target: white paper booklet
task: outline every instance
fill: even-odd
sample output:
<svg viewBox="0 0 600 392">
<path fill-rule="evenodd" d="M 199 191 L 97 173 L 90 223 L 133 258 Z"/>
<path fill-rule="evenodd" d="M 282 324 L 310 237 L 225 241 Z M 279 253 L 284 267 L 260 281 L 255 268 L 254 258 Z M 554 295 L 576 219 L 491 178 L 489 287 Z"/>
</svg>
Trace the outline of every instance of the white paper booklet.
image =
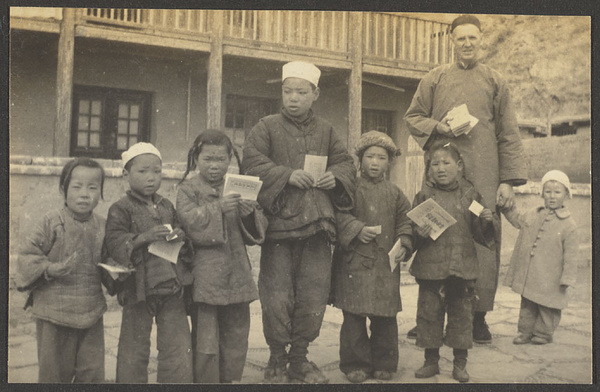
<svg viewBox="0 0 600 392">
<path fill-rule="evenodd" d="M 423 226 L 428 223 L 432 229 L 430 235 L 431 238 L 435 241 L 447 228 L 456 223 L 456 220 L 449 214 L 437 203 L 432 199 L 430 198 L 425 201 L 407 213 L 408 217 L 419 226 Z"/>
<path fill-rule="evenodd" d="M 305 157 L 304 167 L 303 170 L 307 172 L 312 176 L 314 180 L 316 186 L 316 182 L 326 171 L 327 167 L 327 163 L 328 157 L 326 156 L 320 156 L 307 154 Z"/>
<path fill-rule="evenodd" d="M 398 262 L 396 260 L 396 255 L 399 254 L 399 253 L 402 248 L 400 239 L 398 239 L 392 248 L 388 253 L 389 259 L 390 268 L 392 272 L 393 272 L 396 267 L 398 266 Z"/>
<path fill-rule="evenodd" d="M 468 134 L 479 121 L 476 117 L 472 116 L 469 112 L 466 104 L 462 104 L 454 108 L 448 112 L 448 116 L 452 116 L 452 120 L 448 123 L 454 135 L 457 136 L 464 134 Z"/>
<path fill-rule="evenodd" d="M 184 243 L 183 241 L 170 242 L 164 241 L 157 241 L 152 243 L 148 247 L 148 251 L 153 254 L 167 260 L 172 263 L 176 265 L 179 253 L 179 252 Z"/>
<path fill-rule="evenodd" d="M 262 182 L 259 177 L 235 174 L 227 173 L 225 176 L 223 195 L 235 194 L 236 193 L 240 195 L 242 199 L 256 201 L 259 192 L 262 186 Z"/>
</svg>

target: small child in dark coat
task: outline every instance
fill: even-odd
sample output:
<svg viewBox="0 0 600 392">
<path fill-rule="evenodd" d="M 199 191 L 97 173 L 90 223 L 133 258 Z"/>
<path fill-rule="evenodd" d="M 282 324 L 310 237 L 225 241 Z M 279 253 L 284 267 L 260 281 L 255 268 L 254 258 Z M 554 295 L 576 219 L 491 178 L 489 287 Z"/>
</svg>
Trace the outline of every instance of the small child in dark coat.
<svg viewBox="0 0 600 392">
<path fill-rule="evenodd" d="M 439 348 L 444 344 L 454 349 L 454 361 L 453 378 L 464 383 L 470 379 L 466 369 L 468 349 L 472 347 L 472 309 L 475 296 L 475 283 L 478 276 L 478 262 L 474 240 L 490 248 L 494 246 L 494 217 L 491 210 L 484 208 L 478 216 L 469 210 L 473 202 L 481 203 L 481 196 L 470 182 L 463 177 L 464 166 L 460 151 L 451 143 L 437 143 L 430 147 L 426 170 L 427 181 L 422 190 L 415 196 L 414 207 L 431 198 L 456 220 L 456 224 L 451 225 L 434 241 L 430 236 L 432 226 L 415 227 L 415 237 L 414 246 L 417 251 L 410 271 L 415 277 L 419 286 L 419 295 L 417 307 L 417 345 L 425 349 L 425 365 L 415 372 L 416 378 L 427 378 L 439 374 Z M 448 317 L 445 336 L 444 323 L 445 313 Z"/>
<path fill-rule="evenodd" d="M 362 135 L 356 147 L 356 152 L 360 162 L 361 175 L 357 180 L 357 189 L 355 193 L 355 208 L 349 213 L 339 212 L 336 217 L 338 229 L 338 245 L 334 253 L 334 263 L 332 275 L 332 304 L 342 310 L 344 318 L 340 335 L 340 368 L 351 382 L 360 383 L 371 377 L 384 380 L 391 379 L 398 366 L 398 330 L 396 315 L 401 309 L 400 288 L 400 268 L 390 266 L 407 259 L 412 253 L 412 224 L 406 214 L 410 209 L 410 203 L 400 189 L 385 178 L 390 161 L 400 153 L 391 138 L 382 132 L 371 131 Z M 393 261 L 387 255 L 398 240 L 401 246 Z M 367 316 L 370 321 L 370 337 L 367 332 Z"/>
</svg>

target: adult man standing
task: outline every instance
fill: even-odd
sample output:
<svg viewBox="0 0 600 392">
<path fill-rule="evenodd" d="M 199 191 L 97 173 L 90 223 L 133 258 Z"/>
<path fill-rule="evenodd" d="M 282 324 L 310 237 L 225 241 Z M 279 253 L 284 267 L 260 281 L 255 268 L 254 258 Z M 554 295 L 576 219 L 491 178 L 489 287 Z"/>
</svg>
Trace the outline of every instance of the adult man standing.
<svg viewBox="0 0 600 392">
<path fill-rule="evenodd" d="M 424 150 L 435 140 L 451 140 L 460 150 L 464 159 L 465 177 L 471 181 L 482 195 L 484 206 L 498 212 L 495 207 L 510 206 L 514 203 L 513 187 L 526 183 L 527 172 L 524 152 L 520 137 L 514 109 L 512 105 L 507 84 L 496 71 L 478 61 L 482 40 L 480 21 L 473 15 L 461 15 L 451 24 L 451 37 L 457 56 L 456 63 L 439 66 L 428 73 L 421 81 L 405 116 L 409 131 Z M 476 289 L 479 300 L 475 307 L 473 323 L 473 340 L 478 343 L 490 343 L 492 338 L 485 319 L 486 312 L 492 310 L 498 279 L 500 260 L 500 229 L 498 232 L 496 252 L 478 245 L 479 273 Z M 468 134 L 454 135 L 448 123 L 452 118 L 447 114 L 450 110 L 465 103 L 469 113 L 480 120 Z"/>
</svg>

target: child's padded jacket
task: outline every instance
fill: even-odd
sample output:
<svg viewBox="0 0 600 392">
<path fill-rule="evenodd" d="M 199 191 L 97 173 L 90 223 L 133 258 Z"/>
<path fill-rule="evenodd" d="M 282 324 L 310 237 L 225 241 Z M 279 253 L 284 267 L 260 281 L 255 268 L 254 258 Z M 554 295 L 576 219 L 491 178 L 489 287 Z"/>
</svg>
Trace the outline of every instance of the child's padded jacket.
<svg viewBox="0 0 600 392">
<path fill-rule="evenodd" d="M 250 263 L 245 245 L 259 245 L 264 241 L 267 224 L 267 220 L 259 206 L 247 218 L 241 218 L 237 209 L 224 214 L 221 209 L 219 201 L 223 188 L 223 180 L 216 184 L 210 184 L 198 175 L 180 185 L 177 197 L 177 212 L 187 237 L 191 240 L 194 250 L 194 255 L 191 265 L 194 282 L 192 296 L 194 301 L 215 305 L 225 305 L 252 301 L 258 299 L 258 292 L 252 276 Z"/>
<path fill-rule="evenodd" d="M 520 229 L 504 284 L 511 287 L 515 292 L 536 303 L 550 308 L 563 309 L 567 307 L 568 299 L 568 291 L 559 285 L 567 285 L 573 287 L 576 282 L 577 271 L 579 259 L 579 244 L 580 240 L 576 224 L 569 210 L 565 207 L 554 210 L 538 207 L 521 214 L 515 209 L 505 212 L 505 216 L 513 226 Z"/>
<path fill-rule="evenodd" d="M 299 124 L 283 112 L 262 118 L 249 134 L 243 152 L 242 172 L 248 175 L 259 176 L 263 183 L 258 199 L 269 221 L 267 238 L 272 240 L 298 238 L 305 238 L 323 230 L 328 233 L 332 241 L 335 239 L 335 219 L 334 208 L 347 211 L 352 208 L 356 170 L 351 157 L 329 123 L 320 117 L 312 115 L 312 109 L 307 119 Z M 306 154 L 328 156 L 327 169 L 336 177 L 336 187 L 330 191 L 312 187 L 306 190 L 287 184 L 293 170 L 303 169 Z"/>
<path fill-rule="evenodd" d="M 42 221 L 30 232 L 22 243 L 19 252 L 16 277 L 18 290 L 30 290 L 33 316 L 66 327 L 85 329 L 94 325 L 102 316 L 107 308 L 101 284 L 100 272 L 97 265 L 101 261 L 102 243 L 104 236 L 105 220 L 94 213 L 85 221 L 77 220 L 69 209 L 65 208 L 51 211 L 43 217 Z M 43 273 L 51 263 L 63 262 L 73 255 L 76 255 L 73 269 L 65 276 L 46 279 Z"/>
</svg>

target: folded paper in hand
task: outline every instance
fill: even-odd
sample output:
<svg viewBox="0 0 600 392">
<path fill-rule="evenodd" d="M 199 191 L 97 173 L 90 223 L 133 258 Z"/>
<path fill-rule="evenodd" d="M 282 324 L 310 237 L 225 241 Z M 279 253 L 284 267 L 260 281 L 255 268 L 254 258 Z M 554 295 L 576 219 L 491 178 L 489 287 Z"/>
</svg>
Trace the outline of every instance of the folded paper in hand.
<svg viewBox="0 0 600 392">
<path fill-rule="evenodd" d="M 462 104 L 454 108 L 448 112 L 448 116 L 453 118 L 448 123 L 452 131 L 455 136 L 459 136 L 463 134 L 468 134 L 479 121 L 476 117 L 472 116 L 469 112 L 466 104 Z"/>
<path fill-rule="evenodd" d="M 240 194 L 242 199 L 256 201 L 259 192 L 262 186 L 262 182 L 259 177 L 227 173 L 225 176 L 223 195 L 236 194 Z"/>
<path fill-rule="evenodd" d="M 398 262 L 396 261 L 396 257 L 400 252 L 402 248 L 401 241 L 402 240 L 398 239 L 392 248 L 388 253 L 389 259 L 390 268 L 392 272 L 393 272 L 396 267 L 398 266 Z"/>
<path fill-rule="evenodd" d="M 425 224 L 429 224 L 431 227 L 430 237 L 435 241 L 447 228 L 456 223 L 456 220 L 437 203 L 432 199 L 430 198 L 425 201 L 407 213 L 407 216 L 420 227 L 424 226 Z"/>
<path fill-rule="evenodd" d="M 178 258 L 179 252 L 184 243 L 183 241 L 173 241 L 169 242 L 165 241 L 155 241 L 148 246 L 148 252 L 160 257 L 176 265 Z"/>
<path fill-rule="evenodd" d="M 313 177 L 314 181 L 315 186 L 317 181 L 326 171 L 327 167 L 327 163 L 328 157 L 324 156 L 313 155 L 307 154 L 305 157 L 304 167 L 303 170 L 309 173 Z"/>
<path fill-rule="evenodd" d="M 476 201 L 474 199 L 469 207 L 469 210 L 477 216 L 479 217 L 484 208 L 485 207 Z"/>
<path fill-rule="evenodd" d="M 113 280 L 117 280 L 119 276 L 119 274 L 124 273 L 128 273 L 135 272 L 135 269 L 131 269 L 123 266 L 121 265 L 114 265 L 102 263 L 98 263 L 98 267 L 99 266 L 106 270 L 110 275 Z"/>
</svg>

